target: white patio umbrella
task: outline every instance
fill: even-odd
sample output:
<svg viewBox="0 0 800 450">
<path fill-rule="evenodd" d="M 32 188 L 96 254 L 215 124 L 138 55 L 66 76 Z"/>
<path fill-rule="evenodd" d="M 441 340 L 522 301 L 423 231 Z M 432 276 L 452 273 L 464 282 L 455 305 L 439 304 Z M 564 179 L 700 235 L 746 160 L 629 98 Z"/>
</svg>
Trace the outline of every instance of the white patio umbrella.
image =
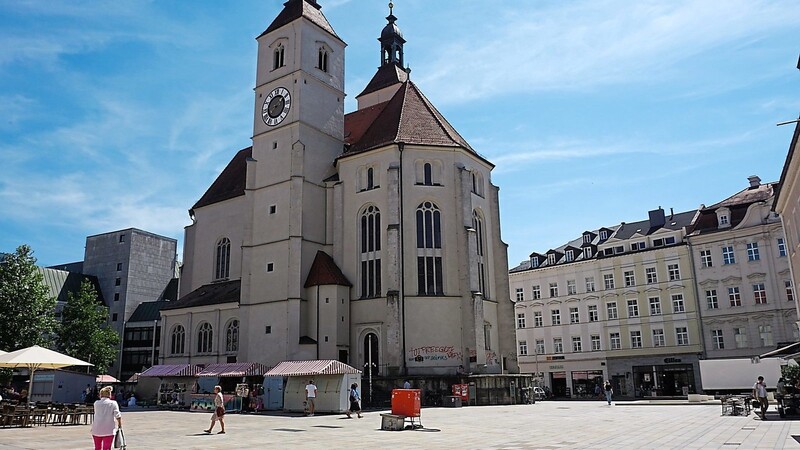
<svg viewBox="0 0 800 450">
<path fill-rule="evenodd" d="M 83 361 L 36 345 L 8 353 L 0 354 L 0 368 L 27 368 L 30 373 L 30 377 L 28 393 L 29 399 L 32 394 L 33 379 L 35 370 L 42 369 L 56 369 L 71 366 L 92 366 L 92 364 Z"/>
</svg>

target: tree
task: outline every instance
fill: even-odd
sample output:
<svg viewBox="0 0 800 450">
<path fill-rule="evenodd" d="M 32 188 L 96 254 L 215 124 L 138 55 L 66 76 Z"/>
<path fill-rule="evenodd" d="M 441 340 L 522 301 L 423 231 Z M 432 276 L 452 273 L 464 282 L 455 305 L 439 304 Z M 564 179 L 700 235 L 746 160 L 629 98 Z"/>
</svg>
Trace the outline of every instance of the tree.
<svg viewBox="0 0 800 450">
<path fill-rule="evenodd" d="M 90 281 L 84 280 L 77 293 L 68 292 L 68 299 L 62 314 L 62 320 L 59 330 L 58 344 L 61 350 L 74 357 L 94 364 L 96 373 L 105 373 L 116 357 L 120 339 L 116 332 L 106 326 L 108 315 L 108 308 L 99 301 L 97 292 Z"/>
<path fill-rule="evenodd" d="M 54 317 L 56 302 L 43 282 L 43 276 L 37 267 L 33 252 L 28 245 L 20 245 L 14 254 L 6 254 L 0 265 L 0 349 L 8 352 L 35 345 L 47 346 L 51 344 L 56 322 Z"/>
</svg>

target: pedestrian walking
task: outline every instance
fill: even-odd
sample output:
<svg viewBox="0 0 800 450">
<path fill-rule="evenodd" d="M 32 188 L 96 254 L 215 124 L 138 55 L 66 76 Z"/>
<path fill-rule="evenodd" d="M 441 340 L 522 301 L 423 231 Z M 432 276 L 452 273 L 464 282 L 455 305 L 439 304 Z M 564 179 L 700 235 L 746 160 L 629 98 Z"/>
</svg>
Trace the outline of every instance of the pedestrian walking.
<svg viewBox="0 0 800 450">
<path fill-rule="evenodd" d="M 608 405 L 611 405 L 612 403 L 613 388 L 611 384 L 607 379 L 604 386 L 604 389 L 605 395 Z"/>
<path fill-rule="evenodd" d="M 765 381 L 763 376 L 759 376 L 756 382 L 753 387 L 753 398 L 758 400 L 760 407 L 761 411 L 760 415 L 762 420 L 766 420 L 766 412 L 768 407 L 768 403 L 766 385 Z"/>
<path fill-rule="evenodd" d="M 309 380 L 309 381 L 305 388 L 307 392 L 307 405 L 309 409 L 309 416 L 314 416 L 315 406 L 315 399 L 317 395 L 317 387 L 314 383 L 313 380 Z"/>
<path fill-rule="evenodd" d="M 350 408 L 346 412 L 347 418 L 351 418 L 351 413 L 356 413 L 358 418 L 362 418 L 361 412 L 360 401 L 360 395 L 358 391 L 358 383 L 353 383 L 350 387 L 349 398 L 350 404 Z"/>
<path fill-rule="evenodd" d="M 93 437 L 95 450 L 111 450 L 116 430 L 122 428 L 122 422 L 121 415 L 118 403 L 110 399 L 112 387 L 108 386 L 99 391 L 100 399 L 94 402 L 94 417 L 91 429 L 91 433 Z"/>
<path fill-rule="evenodd" d="M 215 398 L 214 396 L 214 406 L 215 408 L 211 418 L 211 424 L 209 429 L 205 430 L 204 429 L 205 433 L 211 433 L 217 421 L 221 422 L 220 423 L 221 429 L 217 434 L 225 434 L 224 414 L 225 416 L 224 399 L 221 390 L 221 386 L 218 385 L 214 387 Z"/>
</svg>

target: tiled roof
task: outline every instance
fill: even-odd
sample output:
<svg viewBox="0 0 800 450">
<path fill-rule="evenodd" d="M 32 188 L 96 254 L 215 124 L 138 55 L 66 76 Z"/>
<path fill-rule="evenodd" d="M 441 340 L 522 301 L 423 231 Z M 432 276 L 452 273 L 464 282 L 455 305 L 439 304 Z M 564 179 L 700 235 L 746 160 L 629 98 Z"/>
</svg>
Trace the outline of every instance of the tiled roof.
<svg viewBox="0 0 800 450">
<path fill-rule="evenodd" d="M 381 89 L 398 83 L 402 83 L 408 80 L 408 73 L 396 64 L 386 64 L 381 66 L 362 92 L 355 98 L 377 91 Z"/>
<path fill-rule="evenodd" d="M 240 300 L 241 280 L 234 280 L 230 281 L 215 283 L 204 285 L 193 291 L 176 301 L 169 302 L 160 310 L 168 310 L 229 303 L 238 303 Z"/>
<path fill-rule="evenodd" d="M 198 366 L 190 364 L 177 364 L 173 365 L 156 365 L 149 368 L 142 372 L 139 376 L 142 377 L 158 377 L 177 376 L 175 377 L 184 376 L 195 376 L 200 369 Z"/>
<path fill-rule="evenodd" d="M 755 203 L 769 200 L 777 189 L 778 183 L 772 183 L 762 184 L 755 188 L 747 188 L 715 204 L 700 210 L 697 219 L 693 225 L 690 233 L 699 234 L 713 232 L 719 230 L 716 211 L 720 208 L 725 207 L 730 210 L 730 215 L 729 220 L 730 226 L 723 229 L 729 229 L 738 226 L 744 218 L 748 210 L 749 206 Z"/>
<path fill-rule="evenodd" d="M 285 3 L 283 9 L 269 26 L 259 37 L 278 29 L 302 17 L 304 17 L 322 29 L 338 39 L 341 40 L 321 11 L 321 6 L 314 0 L 290 0 Z"/>
<path fill-rule="evenodd" d="M 352 374 L 358 374 L 362 371 L 343 363 L 335 360 L 313 360 L 309 361 L 288 361 L 282 362 L 269 371 L 265 376 L 304 376 L 327 375 Z"/>
<path fill-rule="evenodd" d="M 345 136 L 351 135 L 348 139 L 349 146 L 344 155 L 361 152 L 389 144 L 398 143 L 452 147 L 461 147 L 471 152 L 476 153 L 466 141 L 421 92 L 413 82 L 407 80 L 385 105 L 377 105 L 366 111 L 357 111 L 345 116 Z"/>
<path fill-rule="evenodd" d="M 318 251 L 313 262 L 304 286 L 306 288 L 313 286 L 324 285 L 337 285 L 350 287 L 352 285 L 336 264 L 334 260 L 326 253 L 322 251 Z"/>
<path fill-rule="evenodd" d="M 242 362 L 240 363 L 215 363 L 206 365 L 201 371 L 196 374 L 200 377 L 231 377 L 254 376 L 262 376 L 269 371 L 269 367 L 259 363 L 249 362 Z"/>
<path fill-rule="evenodd" d="M 246 176 L 246 160 L 252 156 L 252 146 L 239 151 L 215 180 L 205 193 L 191 209 L 195 209 L 212 204 L 240 196 L 244 195 Z"/>
<path fill-rule="evenodd" d="M 666 216 L 664 226 L 659 226 L 651 227 L 649 220 L 640 221 L 631 223 L 623 223 L 617 228 L 616 232 L 611 235 L 611 238 L 619 239 L 623 240 L 631 238 L 634 234 L 638 234 L 646 236 L 651 234 L 661 229 L 666 229 L 675 231 L 681 229 L 686 226 L 690 225 L 693 218 L 696 213 L 696 210 L 689 211 Z"/>
</svg>

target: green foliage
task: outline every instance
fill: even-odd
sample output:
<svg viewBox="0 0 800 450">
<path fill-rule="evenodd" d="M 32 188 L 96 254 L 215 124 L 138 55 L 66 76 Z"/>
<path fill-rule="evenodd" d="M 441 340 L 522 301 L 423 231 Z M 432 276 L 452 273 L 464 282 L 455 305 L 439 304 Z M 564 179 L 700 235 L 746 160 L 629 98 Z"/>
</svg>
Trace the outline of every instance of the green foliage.
<svg viewBox="0 0 800 450">
<path fill-rule="evenodd" d="M 99 302 L 97 293 L 92 284 L 84 279 L 77 294 L 69 293 L 67 303 L 62 313 L 62 322 L 60 326 L 58 343 L 61 350 L 73 357 L 92 363 L 97 374 L 105 373 L 116 357 L 120 339 L 116 332 L 106 326 L 108 315 L 108 308 Z"/>
<path fill-rule="evenodd" d="M 790 384 L 792 385 L 797 382 L 800 378 L 800 366 L 796 365 L 787 365 L 781 367 L 781 374 L 784 379 L 786 384 Z"/>
<path fill-rule="evenodd" d="M 56 324 L 54 316 L 56 299 L 51 297 L 48 289 L 43 282 L 43 276 L 36 266 L 36 260 L 30 247 L 26 245 L 20 245 L 13 254 L 7 254 L 5 260 L 0 265 L 0 349 L 8 352 L 35 345 L 49 347 Z"/>
</svg>

